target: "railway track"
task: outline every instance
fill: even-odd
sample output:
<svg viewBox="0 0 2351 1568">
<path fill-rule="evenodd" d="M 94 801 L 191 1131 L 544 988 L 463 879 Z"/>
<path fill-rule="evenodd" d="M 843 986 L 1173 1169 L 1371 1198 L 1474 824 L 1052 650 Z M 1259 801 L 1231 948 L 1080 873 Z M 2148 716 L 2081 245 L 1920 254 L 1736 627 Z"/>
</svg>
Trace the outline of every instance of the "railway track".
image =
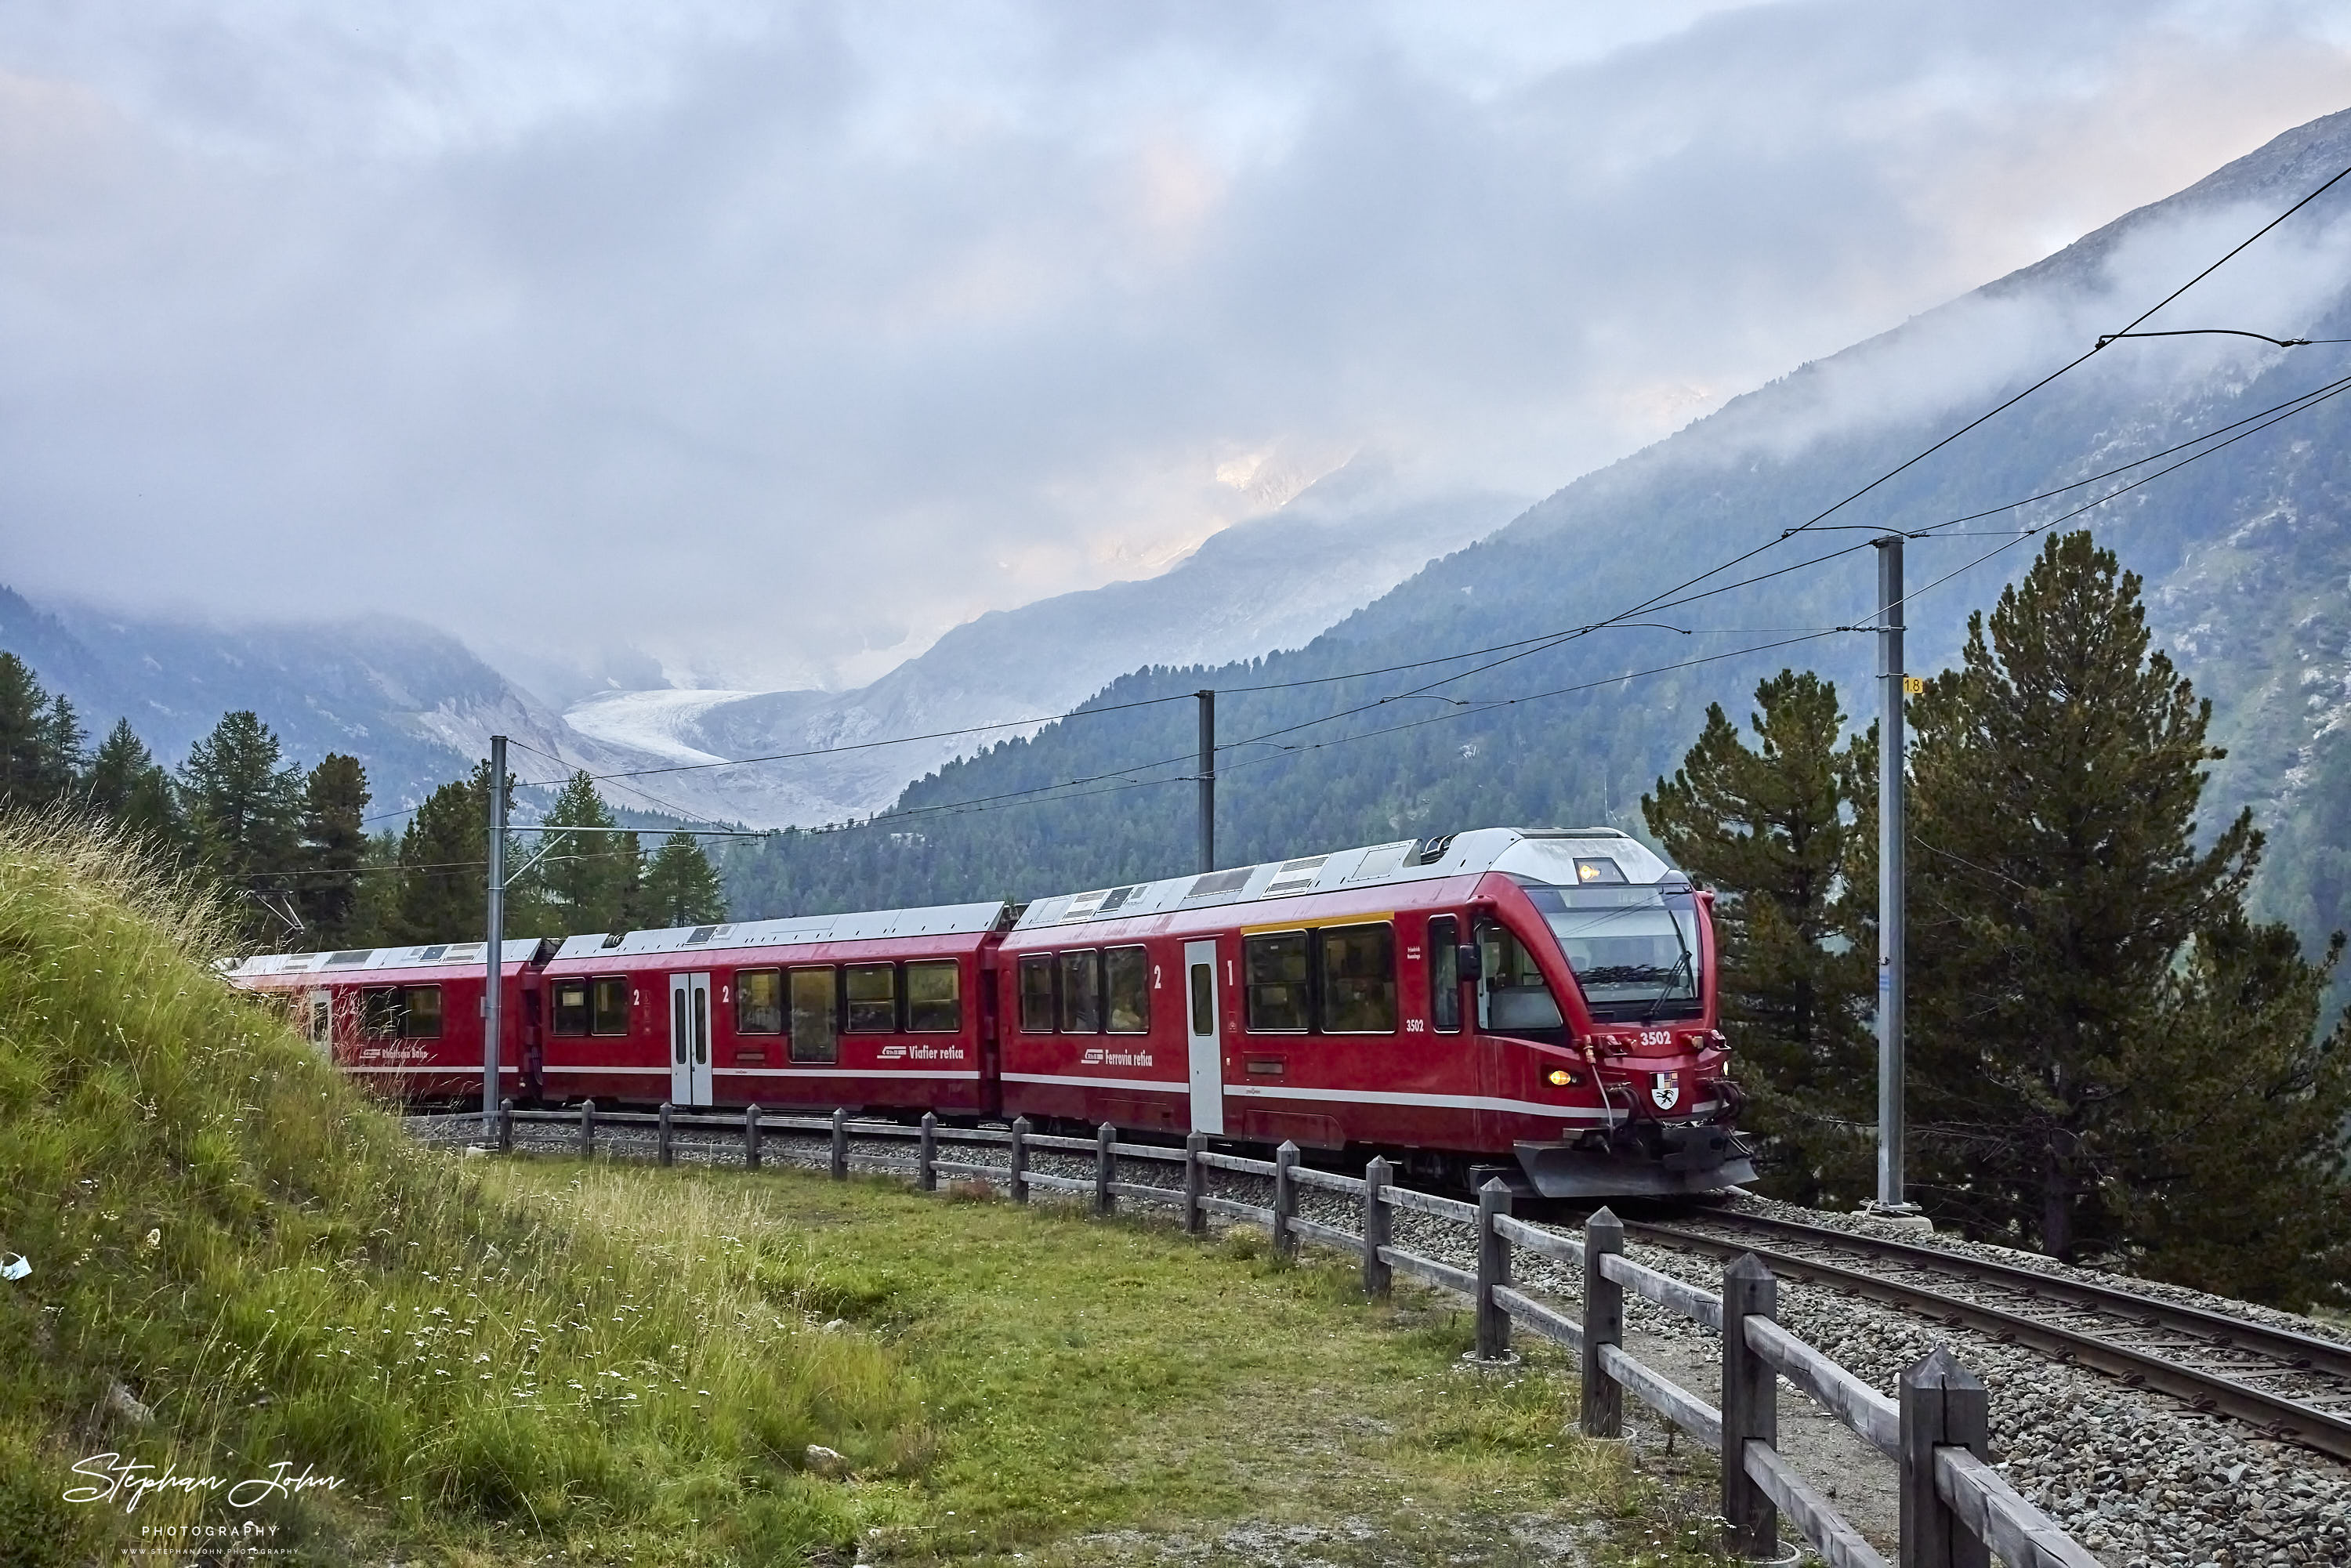
<svg viewBox="0 0 2351 1568">
<path fill-rule="evenodd" d="M 2351 1345 L 2151 1297 L 1913 1243 L 1761 1217 L 1709 1214 L 1666 1222 L 1627 1222 L 1626 1232 L 1655 1244 L 1729 1259 L 1750 1251 L 1776 1273 L 1826 1285 L 2113 1375 L 2129 1386 L 2154 1389 L 2341 1460 L 2351 1460 Z"/>
</svg>

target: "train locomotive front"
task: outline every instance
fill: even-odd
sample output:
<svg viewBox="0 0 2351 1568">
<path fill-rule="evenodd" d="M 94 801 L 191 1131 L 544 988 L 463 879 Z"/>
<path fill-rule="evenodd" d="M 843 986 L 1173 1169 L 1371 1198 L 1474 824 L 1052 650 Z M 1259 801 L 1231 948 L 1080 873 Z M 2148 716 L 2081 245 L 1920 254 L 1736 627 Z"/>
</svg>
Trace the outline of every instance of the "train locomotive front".
<svg viewBox="0 0 2351 1568">
<path fill-rule="evenodd" d="M 1691 1195 L 1755 1179 L 1749 1151 L 1732 1128 L 1743 1099 L 1729 1073 L 1729 1048 L 1719 1024 L 1711 898 L 1634 839 L 1601 830 L 1570 833 L 1524 832 L 1498 854 L 1478 887 L 1473 943 L 1458 959 L 1474 988 L 1479 1030 L 1492 1042 L 1505 1082 L 1510 1151 L 1534 1189 L 1549 1198 Z M 1526 1112 L 1548 1094 L 1568 1097 L 1573 1113 L 1549 1117 Z"/>
</svg>

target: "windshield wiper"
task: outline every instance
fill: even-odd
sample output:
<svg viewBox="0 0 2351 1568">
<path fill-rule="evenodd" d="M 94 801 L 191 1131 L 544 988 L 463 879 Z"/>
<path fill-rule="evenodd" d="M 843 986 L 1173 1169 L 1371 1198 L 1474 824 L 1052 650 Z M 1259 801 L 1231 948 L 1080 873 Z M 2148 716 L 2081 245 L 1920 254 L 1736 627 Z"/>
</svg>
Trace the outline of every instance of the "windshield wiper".
<svg viewBox="0 0 2351 1568">
<path fill-rule="evenodd" d="M 1693 957 L 1687 943 L 1682 935 L 1678 920 L 1671 907 L 1667 905 L 1665 912 L 1680 950 L 1680 956 L 1663 985 L 1646 1009 L 1639 1021 L 1645 1024 L 1653 1021 L 1656 1011 L 1673 991 L 1676 982 L 1687 970 L 1690 975 L 1693 992 L 1696 988 Z"/>
</svg>

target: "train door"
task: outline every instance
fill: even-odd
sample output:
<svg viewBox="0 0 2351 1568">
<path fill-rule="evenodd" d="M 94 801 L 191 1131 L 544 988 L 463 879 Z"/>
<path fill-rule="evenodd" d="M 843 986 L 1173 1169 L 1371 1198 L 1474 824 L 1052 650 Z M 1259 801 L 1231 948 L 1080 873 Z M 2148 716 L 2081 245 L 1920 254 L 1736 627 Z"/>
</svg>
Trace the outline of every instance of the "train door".
<svg viewBox="0 0 2351 1568">
<path fill-rule="evenodd" d="M 1192 1128 L 1215 1136 L 1225 1133 L 1222 1086 L 1223 1066 L 1217 974 L 1217 944 L 1212 940 L 1185 944 L 1187 1045 Z"/>
<path fill-rule="evenodd" d="M 700 1106 L 713 1103 L 713 1072 L 711 1045 L 711 975 L 707 972 L 670 975 L 671 1103 L 682 1106 Z"/>
<path fill-rule="evenodd" d="M 325 1058 L 332 1060 L 332 1009 L 331 993 L 325 989 L 313 989 L 307 994 L 303 1010 L 305 1039 Z"/>
</svg>

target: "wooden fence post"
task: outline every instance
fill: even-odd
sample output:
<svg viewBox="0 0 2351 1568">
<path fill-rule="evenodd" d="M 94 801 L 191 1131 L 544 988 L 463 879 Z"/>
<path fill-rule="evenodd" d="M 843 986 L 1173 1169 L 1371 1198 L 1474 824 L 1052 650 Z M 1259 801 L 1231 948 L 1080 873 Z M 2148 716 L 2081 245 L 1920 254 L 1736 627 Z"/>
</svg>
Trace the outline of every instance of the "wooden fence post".
<svg viewBox="0 0 2351 1568">
<path fill-rule="evenodd" d="M 1941 1497 L 1936 1484 L 1935 1451 L 1938 1447 L 1956 1445 L 1984 1458 L 1988 1449 L 1988 1396 L 1984 1385 L 1941 1346 L 1902 1373 L 1899 1381 L 1899 1560 L 1904 1568 L 1989 1568 L 1989 1551 Z"/>
<path fill-rule="evenodd" d="M 1025 1117 L 1015 1117 L 1010 1126 L 1009 1166 L 1008 1190 L 1012 1201 L 1025 1203 L 1029 1201 L 1029 1184 L 1027 1178 L 1029 1151 L 1026 1140 L 1031 1126 Z"/>
<path fill-rule="evenodd" d="M 513 1102 L 510 1097 L 500 1100 L 497 1132 L 497 1147 L 500 1154 L 511 1154 L 513 1145 Z"/>
<path fill-rule="evenodd" d="M 669 1166 L 673 1162 L 672 1125 L 673 1107 L 672 1103 L 663 1102 L 658 1109 L 657 1159 L 659 1166 Z"/>
<path fill-rule="evenodd" d="M 1298 1242 L 1289 1222 L 1295 1213 L 1296 1185 L 1293 1174 L 1300 1152 L 1294 1142 L 1285 1140 L 1277 1149 L 1274 1163 L 1273 1184 L 1272 1246 L 1278 1256 L 1295 1259 Z"/>
<path fill-rule="evenodd" d="M 1384 1157 L 1374 1157 L 1366 1165 L 1362 1221 L 1364 1246 L 1362 1263 L 1364 1289 L 1371 1297 L 1386 1298 L 1392 1291 L 1392 1268 L 1380 1255 L 1380 1249 L 1390 1244 L 1392 1213 L 1384 1197 L 1391 1178 L 1391 1166 Z"/>
<path fill-rule="evenodd" d="M 1584 1437 L 1615 1439 L 1623 1436 L 1622 1390 L 1602 1367 L 1601 1345 L 1622 1345 L 1624 1317 L 1623 1287 L 1604 1274 L 1604 1260 L 1624 1252 L 1624 1225 L 1605 1206 L 1588 1218 L 1585 1228 L 1581 1406 L 1581 1426 Z"/>
<path fill-rule="evenodd" d="M 918 1189 L 932 1193 L 936 1190 L 937 1176 L 935 1165 L 937 1119 L 934 1113 L 926 1111 L 922 1118 L 917 1166 Z"/>
<path fill-rule="evenodd" d="M 1116 1160 L 1114 1147 L 1116 1130 L 1112 1124 L 1106 1122 L 1098 1125 L 1094 1205 L 1096 1215 L 1108 1216 L 1114 1212 L 1116 1198 L 1111 1188 L 1115 1178 Z"/>
<path fill-rule="evenodd" d="M 1508 1186 L 1499 1177 L 1490 1177 L 1478 1191 L 1476 1280 L 1476 1356 L 1480 1362 L 1503 1361 L 1510 1356 L 1510 1319 L 1494 1297 L 1495 1289 L 1511 1284 L 1510 1243 L 1494 1223 L 1495 1217 L 1510 1213 L 1511 1200 Z"/>
<path fill-rule="evenodd" d="M 1206 1213 L 1200 1202 L 1204 1186 L 1204 1167 L 1199 1157 L 1206 1148 L 1207 1134 L 1196 1129 L 1186 1135 L 1184 1171 L 1184 1224 L 1186 1234 L 1196 1235 L 1204 1233 L 1206 1227 Z"/>
<path fill-rule="evenodd" d="M 1726 1266 L 1722 1282 L 1721 1506 L 1725 1552 L 1733 1556 L 1767 1560 L 1778 1556 L 1777 1507 L 1746 1473 L 1743 1455 L 1750 1439 L 1777 1447 L 1777 1372 L 1747 1344 L 1743 1325 L 1748 1317 L 1777 1318 L 1778 1281 L 1750 1252 Z"/>
<path fill-rule="evenodd" d="M 830 1176 L 834 1181 L 845 1181 L 848 1172 L 848 1155 L 847 1113 L 845 1108 L 836 1108 L 831 1118 L 831 1134 Z"/>
<path fill-rule="evenodd" d="M 756 1103 L 746 1107 L 745 1117 L 745 1162 L 747 1171 L 760 1168 L 762 1154 L 763 1130 L 761 1124 L 761 1108 Z"/>
<path fill-rule="evenodd" d="M 584 1160 L 592 1160 L 594 1152 L 594 1129 L 595 1102 L 590 1098 L 583 1101 L 580 1108 L 580 1156 Z"/>
</svg>

